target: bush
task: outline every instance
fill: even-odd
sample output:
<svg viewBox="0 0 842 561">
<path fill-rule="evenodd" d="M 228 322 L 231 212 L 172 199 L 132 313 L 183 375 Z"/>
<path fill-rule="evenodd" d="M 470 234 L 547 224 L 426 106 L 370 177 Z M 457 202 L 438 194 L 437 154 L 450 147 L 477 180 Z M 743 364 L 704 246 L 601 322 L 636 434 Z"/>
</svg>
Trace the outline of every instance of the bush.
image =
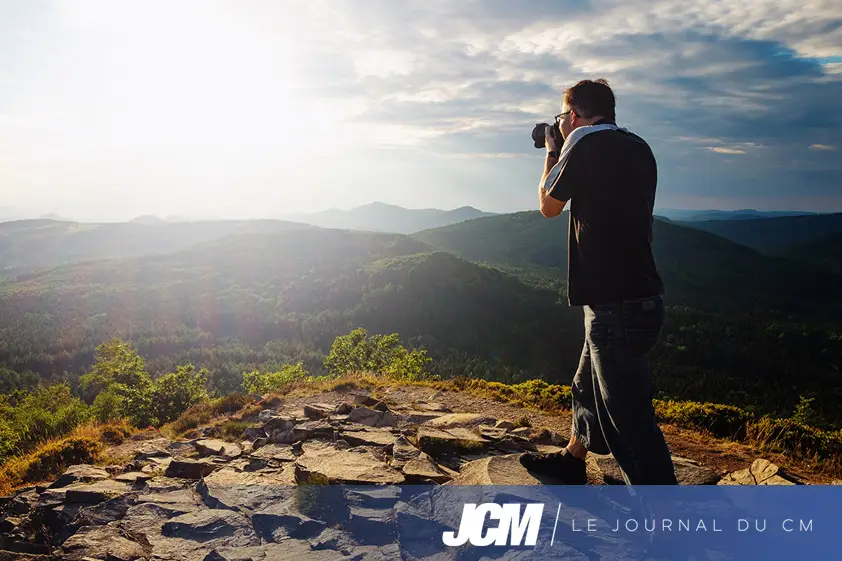
<svg viewBox="0 0 842 561">
<path fill-rule="evenodd" d="M 53 479 L 62 473 L 70 466 L 76 464 L 93 464 L 97 460 L 102 449 L 102 445 L 98 440 L 83 436 L 72 436 L 49 441 L 41 445 L 32 452 L 22 456 L 10 459 L 0 469 L 0 495 L 5 495 L 18 486 Z"/>
<path fill-rule="evenodd" d="M 299 380 L 305 380 L 310 378 L 309 373 L 304 369 L 302 361 L 291 365 L 286 365 L 278 372 L 262 373 L 255 371 L 243 374 L 243 386 L 248 393 L 263 395 L 273 392 L 280 392 L 287 386 L 293 382 Z"/>
<path fill-rule="evenodd" d="M 385 375 L 395 380 L 416 380 L 426 377 L 425 365 L 431 360 L 426 354 L 426 348 L 408 350 L 400 344 L 398 335 L 394 333 L 389 335 L 373 335 L 369 337 L 365 329 L 357 328 L 346 335 L 338 337 L 334 340 L 329 354 L 325 361 L 325 368 L 334 376 L 341 376 L 347 373 L 360 372 L 372 372 Z"/>
<path fill-rule="evenodd" d="M 253 401 L 250 396 L 243 394 L 233 394 L 223 397 L 198 403 L 189 408 L 173 421 L 164 427 L 163 431 L 174 436 L 182 435 L 188 431 L 196 428 L 202 424 L 208 423 L 214 417 L 220 415 L 227 415 L 239 411 L 245 406 Z"/>
<path fill-rule="evenodd" d="M 686 428 L 704 431 L 718 437 L 740 439 L 745 438 L 748 424 L 754 416 L 742 409 L 733 406 L 713 403 L 702 403 L 690 401 L 653 400 L 658 421 L 677 425 Z"/>
<path fill-rule="evenodd" d="M 191 364 L 184 366 L 178 366 L 176 372 L 163 375 L 154 382 L 151 389 L 153 407 L 157 424 L 162 424 L 173 420 L 190 407 L 197 403 L 209 399 L 206 388 L 207 378 L 207 370 L 203 369 L 195 373 L 195 367 Z"/>
<path fill-rule="evenodd" d="M 792 419 L 776 419 L 765 417 L 750 425 L 747 432 L 748 438 L 755 441 L 759 444 L 772 450 L 818 460 L 831 460 L 837 464 L 842 462 L 842 431 L 828 431 L 809 426 Z"/>
</svg>

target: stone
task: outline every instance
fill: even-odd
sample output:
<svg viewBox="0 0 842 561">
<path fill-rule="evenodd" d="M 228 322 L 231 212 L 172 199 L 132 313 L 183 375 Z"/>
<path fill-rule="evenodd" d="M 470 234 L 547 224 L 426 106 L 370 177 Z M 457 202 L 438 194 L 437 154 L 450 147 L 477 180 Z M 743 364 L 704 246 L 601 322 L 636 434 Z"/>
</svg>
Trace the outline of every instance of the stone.
<svg viewBox="0 0 842 561">
<path fill-rule="evenodd" d="M 489 442 L 468 429 L 457 427 L 447 430 L 443 430 L 422 426 L 418 431 L 416 439 L 418 448 L 435 457 L 446 454 L 455 455 L 461 453 L 469 453 L 482 451 L 487 449 Z"/>
<path fill-rule="evenodd" d="M 720 480 L 720 476 L 712 470 L 702 466 L 692 460 L 676 456 L 672 456 L 676 477 L 680 485 L 715 485 Z M 592 484 L 619 485 L 626 485 L 621 470 L 613 455 L 598 455 L 590 453 L 585 461 L 595 466 L 597 470 L 589 470 L 589 474 L 596 476 L 595 480 L 589 480 Z"/>
<path fill-rule="evenodd" d="M 494 443 L 494 447 L 498 449 L 512 453 L 515 452 L 522 452 L 526 451 L 539 452 L 539 445 L 534 444 L 527 439 L 515 436 L 510 436 Z M 562 449 L 558 449 L 559 452 Z"/>
<path fill-rule="evenodd" d="M 264 423 L 268 422 L 272 418 L 277 416 L 276 411 L 269 409 L 265 409 L 260 412 L 258 416 L 259 422 Z"/>
<path fill-rule="evenodd" d="M 189 479 L 200 479 L 216 470 L 219 466 L 213 464 L 205 461 L 198 461 L 187 459 L 179 459 L 171 462 L 164 473 L 166 477 Z"/>
<path fill-rule="evenodd" d="M 462 428 L 473 428 L 482 425 L 494 425 L 497 421 L 492 417 L 485 415 L 470 413 L 451 413 L 442 415 L 423 424 L 423 427 L 439 429 Z"/>
<path fill-rule="evenodd" d="M 514 435 L 526 438 L 529 438 L 532 434 L 534 430 L 530 427 L 521 427 L 510 430 Z"/>
<path fill-rule="evenodd" d="M 134 485 L 143 483 L 151 479 L 152 479 L 152 475 L 146 473 L 133 471 L 134 472 L 127 472 L 119 475 L 115 477 L 115 481 L 122 482 Z"/>
<path fill-rule="evenodd" d="M 128 493 L 131 489 L 128 484 L 121 482 L 109 480 L 88 484 L 76 484 L 66 487 L 65 501 L 72 503 L 98 503 Z"/>
<path fill-rule="evenodd" d="M 448 481 L 452 478 L 439 468 L 433 460 L 426 453 L 421 453 L 418 458 L 410 460 L 403 466 L 402 471 L 408 481 L 427 482 L 431 481 L 440 484 Z"/>
<path fill-rule="evenodd" d="M 399 472 L 391 468 L 367 450 L 356 449 L 346 450 L 327 450 L 313 452 L 306 452 L 295 461 L 295 478 L 298 483 L 362 484 L 396 484 L 404 482 L 404 476 Z"/>
<path fill-rule="evenodd" d="M 244 431 L 241 438 L 247 441 L 254 442 L 259 439 L 268 437 L 267 433 L 263 427 L 247 427 Z"/>
<path fill-rule="evenodd" d="M 562 484 L 562 482 L 549 476 L 528 471 L 521 462 L 522 454 L 512 454 L 483 458 L 469 463 L 464 466 L 458 476 L 445 485 L 521 485 Z"/>
<path fill-rule="evenodd" d="M 354 394 L 354 404 L 359 406 L 372 407 L 380 402 L 380 401 L 370 396 L 361 394 Z"/>
<path fill-rule="evenodd" d="M 203 439 L 192 442 L 198 453 L 204 456 L 222 456 L 228 458 L 236 458 L 242 454 L 240 447 L 235 444 L 215 439 Z"/>
<path fill-rule="evenodd" d="M 272 460 L 278 462 L 287 462 L 294 461 L 296 457 L 291 446 L 290 445 L 274 444 L 268 444 L 249 454 L 251 457 L 266 460 Z"/>
<path fill-rule="evenodd" d="M 450 409 L 446 407 L 440 403 L 419 401 L 411 405 L 416 409 L 422 411 L 432 412 L 451 413 Z"/>
<path fill-rule="evenodd" d="M 304 409 L 304 414 L 307 418 L 317 420 L 329 417 L 333 412 L 335 408 L 333 405 L 322 403 L 315 403 L 313 404 L 305 404 Z"/>
<path fill-rule="evenodd" d="M 83 483 L 90 483 L 109 479 L 110 475 L 107 470 L 92 465 L 84 464 L 77 464 L 69 467 L 58 479 L 47 487 L 53 489 L 65 487 L 72 484 Z"/>
<path fill-rule="evenodd" d="M 346 532 L 332 528 L 324 528 L 318 535 L 307 540 L 311 547 L 314 551 L 327 550 L 334 550 L 344 554 L 350 554 L 357 545 L 352 536 Z"/>
<path fill-rule="evenodd" d="M 127 538 L 116 528 L 109 526 L 97 526 L 93 527 L 82 527 L 72 536 L 65 541 L 61 548 L 62 554 L 61 558 L 70 561 L 81 561 L 85 559 L 107 559 L 117 561 L 129 561 L 141 559 L 146 557 L 146 553 L 140 544 Z"/>
<path fill-rule="evenodd" d="M 139 461 L 150 460 L 157 458 L 168 458 L 172 456 L 170 452 L 162 448 L 152 445 L 145 444 L 135 454 L 134 459 Z"/>
<path fill-rule="evenodd" d="M 163 536 L 201 542 L 205 542 L 221 537 L 225 537 L 227 546 L 247 546 L 260 545 L 260 539 L 251 527 L 247 518 L 241 514 L 230 510 L 218 509 L 207 509 L 188 513 L 173 518 L 164 523 L 161 530 Z"/>
<path fill-rule="evenodd" d="M 332 415 L 337 416 L 346 416 L 354 409 L 353 405 L 347 403 L 343 403 L 336 406 L 333 411 Z"/>
<path fill-rule="evenodd" d="M 502 429 L 507 431 L 512 430 L 516 427 L 515 426 L 511 421 L 503 420 L 499 420 L 494 426 L 497 428 Z"/>
<path fill-rule="evenodd" d="M 498 441 L 507 438 L 507 431 L 504 429 L 484 425 L 478 427 L 480 435 L 485 438 L 494 441 Z"/>
<path fill-rule="evenodd" d="M 82 506 L 75 515 L 76 522 L 82 526 L 104 526 L 114 521 L 123 519 L 129 509 L 136 504 L 137 494 L 126 494 L 102 502 L 93 506 Z"/>
<path fill-rule="evenodd" d="M 392 452 L 392 458 L 390 462 L 390 466 L 396 469 L 402 469 L 406 463 L 418 457 L 422 452 L 410 443 L 407 438 L 403 436 L 398 436 L 394 442 Z"/>
<path fill-rule="evenodd" d="M 397 529 L 391 508 L 369 508 L 350 505 L 347 526 L 358 539 L 364 543 L 379 545 L 392 542 L 396 539 Z"/>
<path fill-rule="evenodd" d="M 294 500 L 287 503 L 277 503 L 266 509 L 255 513 L 251 517 L 252 525 L 259 536 L 264 540 L 278 542 L 285 541 L 289 539 L 304 539 L 316 537 L 327 527 L 323 521 L 313 519 L 296 511 L 294 505 Z"/>
<path fill-rule="evenodd" d="M 352 446 L 393 446 L 396 437 L 389 432 L 375 431 L 343 431 L 341 437 Z"/>
<path fill-rule="evenodd" d="M 284 416 L 275 416 L 268 420 L 263 427 L 266 433 L 270 435 L 279 430 L 282 431 L 287 431 L 295 427 L 297 421 L 293 418 Z"/>
<path fill-rule="evenodd" d="M 763 459 L 756 459 L 749 468 L 727 474 L 717 483 L 720 485 L 797 485 L 801 483 L 783 469 L 767 460 Z"/>
<path fill-rule="evenodd" d="M 178 456 L 182 456 L 191 454 L 196 450 L 190 443 L 186 442 L 181 442 L 179 441 L 170 443 L 166 448 L 167 451 L 174 455 Z"/>
<path fill-rule="evenodd" d="M 202 498 L 205 504 L 212 508 L 236 510 L 246 512 L 256 511 L 289 498 L 294 494 L 295 488 L 294 467 L 288 464 L 285 469 L 275 473 L 257 472 L 238 472 L 232 469 L 226 468 L 217 471 L 203 478 L 197 486 L 196 490 Z"/>
</svg>

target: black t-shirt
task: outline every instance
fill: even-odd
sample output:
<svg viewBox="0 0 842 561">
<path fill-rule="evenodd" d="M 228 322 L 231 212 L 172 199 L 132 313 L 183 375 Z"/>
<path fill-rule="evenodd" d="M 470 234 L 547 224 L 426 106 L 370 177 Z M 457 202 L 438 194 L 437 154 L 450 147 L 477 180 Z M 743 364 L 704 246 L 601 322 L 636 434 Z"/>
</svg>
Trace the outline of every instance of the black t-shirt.
<svg viewBox="0 0 842 561">
<path fill-rule="evenodd" d="M 568 299 L 570 306 L 594 305 L 628 299 L 649 297 L 664 294 L 663 285 L 655 264 L 651 248 L 654 199 L 656 194 L 657 170 L 656 160 L 648 144 L 637 135 L 617 130 L 605 130 L 588 134 L 576 143 L 550 192 L 557 200 L 570 202 L 568 245 Z M 604 119 L 595 124 L 610 123 Z"/>
</svg>

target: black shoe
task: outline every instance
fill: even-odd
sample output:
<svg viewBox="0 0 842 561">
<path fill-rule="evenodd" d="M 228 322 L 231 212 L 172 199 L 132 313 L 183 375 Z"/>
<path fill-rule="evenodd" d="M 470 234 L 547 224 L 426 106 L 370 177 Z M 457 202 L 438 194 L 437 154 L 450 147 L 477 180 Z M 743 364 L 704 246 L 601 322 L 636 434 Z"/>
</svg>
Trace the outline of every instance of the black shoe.
<svg viewBox="0 0 842 561">
<path fill-rule="evenodd" d="M 587 485 L 586 465 L 584 460 L 576 458 L 565 449 L 561 452 L 549 454 L 527 454 L 523 457 L 521 462 L 528 471 L 558 479 L 569 485 Z"/>
</svg>

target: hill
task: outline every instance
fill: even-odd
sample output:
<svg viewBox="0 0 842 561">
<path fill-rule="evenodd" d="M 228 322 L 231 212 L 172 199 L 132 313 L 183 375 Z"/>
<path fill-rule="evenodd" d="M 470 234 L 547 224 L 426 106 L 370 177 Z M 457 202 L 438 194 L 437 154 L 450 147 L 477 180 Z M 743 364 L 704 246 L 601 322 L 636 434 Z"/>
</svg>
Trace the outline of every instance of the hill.
<svg viewBox="0 0 842 561">
<path fill-rule="evenodd" d="M 134 218 L 129 221 L 130 223 L 141 224 L 146 224 L 153 225 L 162 224 L 166 221 L 157 216 L 151 215 L 142 215 Z"/>
<path fill-rule="evenodd" d="M 711 209 L 705 210 L 677 209 L 667 209 L 655 208 L 655 214 L 662 216 L 671 220 L 686 221 L 731 220 L 742 220 L 768 218 L 790 216 L 809 216 L 821 214 L 816 212 L 796 211 L 760 211 L 752 209 L 745 209 L 728 211 Z"/>
<path fill-rule="evenodd" d="M 235 233 L 283 232 L 298 229 L 308 229 L 312 226 L 273 220 L 241 220 L 162 224 L 128 223 L 79 223 L 39 219 L 7 222 L 0 224 L 0 274 L 17 274 L 92 259 L 127 257 L 176 251 L 201 243 L 219 239 Z"/>
<path fill-rule="evenodd" d="M 795 259 L 802 259 L 810 262 L 818 266 L 825 267 L 837 273 L 842 273 L 842 232 L 838 232 L 806 243 L 795 244 L 780 250 L 779 254 L 783 256 Z"/>
<path fill-rule="evenodd" d="M 717 236 L 669 222 L 656 220 L 653 227 L 653 251 L 666 287 L 668 301 L 673 304 L 682 304 L 709 310 L 738 310 L 746 313 L 773 310 L 813 317 L 832 317 L 827 300 L 842 297 L 842 278 L 816 267 L 811 267 L 789 259 L 766 256 Z M 481 219 L 417 233 L 412 236 L 432 246 L 447 250 L 466 259 L 517 268 L 523 268 L 523 272 L 566 279 L 567 255 L 567 212 L 560 218 L 549 220 L 531 211 Z"/>
<path fill-rule="evenodd" d="M 209 388 L 224 393 L 240 389 L 242 373 L 255 369 L 276 369 L 301 360 L 311 373 L 323 373 L 323 360 L 336 337 L 358 326 L 376 333 L 398 333 L 405 344 L 425 346 L 436 359 L 435 373 L 514 382 L 536 377 L 568 383 L 576 368 L 582 344 L 581 312 L 560 301 L 561 292 L 547 274 L 563 275 L 552 260 L 561 242 L 559 236 L 530 233 L 529 223 L 543 228 L 563 225 L 525 214 L 472 221 L 525 230 L 523 235 L 547 245 L 547 250 L 530 249 L 542 265 L 526 272 L 517 262 L 510 268 L 528 284 L 494 267 L 471 263 L 404 235 L 299 228 L 278 234 L 244 234 L 231 236 L 172 253 L 87 262 L 23 275 L 0 284 L 0 384 L 7 392 L 35 379 L 76 378 L 92 364 L 94 347 L 114 336 L 129 340 L 148 356 L 153 375 L 169 371 L 187 362 L 209 370 Z M 831 297 L 814 296 L 804 307 L 824 305 L 829 321 L 811 320 L 803 310 L 788 316 L 763 310 L 764 303 L 776 301 L 769 279 L 783 279 L 779 294 L 803 290 L 778 269 L 761 269 L 762 275 L 748 269 L 753 252 L 704 233 L 677 227 L 679 235 L 664 245 L 675 269 L 671 292 L 689 291 L 683 306 L 677 294 L 672 296 L 662 343 L 652 355 L 657 394 L 750 406 L 778 414 L 790 413 L 801 396 L 816 396 L 814 405 L 828 423 L 842 422 L 836 403 L 842 396 L 835 361 L 842 349 L 841 330 Z M 486 236 L 486 246 L 510 256 L 505 237 Z M 455 238 L 474 244 L 485 228 Z M 716 253 L 735 248 L 740 252 L 716 262 Z M 690 242 L 711 239 L 722 247 L 693 246 Z M 699 255 L 710 271 L 694 268 L 693 255 Z M 798 388 L 791 386 L 797 372 Z"/>
<path fill-rule="evenodd" d="M 426 229 L 438 227 L 473 219 L 493 215 L 470 207 L 462 207 L 453 210 L 425 209 L 408 209 L 398 206 L 377 202 L 344 211 L 335 209 L 309 214 L 301 214 L 289 215 L 282 218 L 326 228 L 333 228 L 402 233 L 406 234 Z"/>
<path fill-rule="evenodd" d="M 842 233 L 842 213 L 805 216 L 792 216 L 744 220 L 713 220 L 690 222 L 674 222 L 684 226 L 709 232 L 764 253 L 775 254 L 786 248 L 796 244 L 805 244 L 835 233 Z"/>
</svg>

